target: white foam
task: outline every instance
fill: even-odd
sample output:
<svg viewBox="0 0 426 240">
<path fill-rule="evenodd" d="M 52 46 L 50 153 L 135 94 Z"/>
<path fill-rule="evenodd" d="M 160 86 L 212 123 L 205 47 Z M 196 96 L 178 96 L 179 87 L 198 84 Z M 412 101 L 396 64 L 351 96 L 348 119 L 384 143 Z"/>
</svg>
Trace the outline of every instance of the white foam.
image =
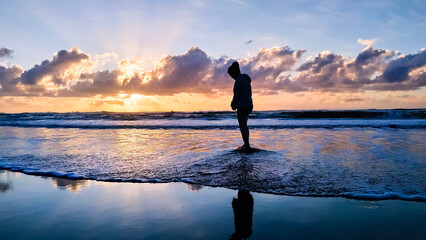
<svg viewBox="0 0 426 240">
<path fill-rule="evenodd" d="M 340 196 L 357 199 L 374 200 L 399 199 L 401 200 L 416 201 L 426 201 L 426 195 L 418 195 L 420 194 L 413 195 L 409 195 L 393 192 L 386 192 L 382 194 L 354 193 L 346 193 L 340 194 Z"/>
<path fill-rule="evenodd" d="M 242 143 L 239 131 L 201 130 L 193 131 L 169 129 L 152 131 L 127 129 L 118 131 L 114 129 L 95 130 L 67 129 L 58 130 L 34 128 L 20 128 L 19 137 L 15 128 L 0 127 L 0 167 L 29 174 L 76 179 L 93 179 L 101 181 L 152 183 L 177 182 L 193 183 L 217 187 L 242 188 L 260 192 L 301 196 L 342 197 L 377 200 L 386 199 L 398 199 L 420 201 L 425 201 L 426 164 L 425 130 L 357 128 L 353 129 L 342 128 L 336 129 L 254 129 L 251 139 L 255 147 L 264 149 L 250 154 L 245 154 L 232 150 Z"/>
</svg>

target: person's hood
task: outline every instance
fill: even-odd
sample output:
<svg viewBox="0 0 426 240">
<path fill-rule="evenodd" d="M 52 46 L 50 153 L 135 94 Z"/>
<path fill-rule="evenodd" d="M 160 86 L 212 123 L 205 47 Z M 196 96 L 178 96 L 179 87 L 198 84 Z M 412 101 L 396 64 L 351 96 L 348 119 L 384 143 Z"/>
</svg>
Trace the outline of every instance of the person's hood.
<svg viewBox="0 0 426 240">
<path fill-rule="evenodd" d="M 246 74 L 241 74 L 250 84 L 251 82 L 251 78 Z"/>
</svg>

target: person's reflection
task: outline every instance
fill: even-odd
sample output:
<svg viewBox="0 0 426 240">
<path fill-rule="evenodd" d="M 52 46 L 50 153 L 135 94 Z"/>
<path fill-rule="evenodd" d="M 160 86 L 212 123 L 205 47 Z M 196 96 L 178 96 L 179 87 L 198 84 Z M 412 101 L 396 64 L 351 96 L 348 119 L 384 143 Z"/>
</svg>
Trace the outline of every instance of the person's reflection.
<svg viewBox="0 0 426 240">
<path fill-rule="evenodd" d="M 252 224 L 253 210 L 254 200 L 252 196 L 248 190 L 238 190 L 238 198 L 234 198 L 232 202 L 232 207 L 234 212 L 234 216 L 235 232 L 230 237 L 231 240 L 238 239 L 246 239 L 250 237 L 252 233 Z"/>
</svg>

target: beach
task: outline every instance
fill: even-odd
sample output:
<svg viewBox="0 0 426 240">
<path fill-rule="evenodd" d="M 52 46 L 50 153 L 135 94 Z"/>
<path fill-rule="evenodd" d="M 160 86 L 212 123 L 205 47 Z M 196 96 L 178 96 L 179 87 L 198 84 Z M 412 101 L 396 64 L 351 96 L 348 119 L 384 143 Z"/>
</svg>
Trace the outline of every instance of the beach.
<svg viewBox="0 0 426 240">
<path fill-rule="evenodd" d="M 426 133 L 426 110 L 374 110 L 348 111 L 276 111 L 254 112 L 249 120 L 251 144 L 257 149 L 249 155 L 235 150 L 243 143 L 234 112 L 105 113 L 28 113 L 0 115 L 0 168 L 27 173 L 72 179 L 146 183 L 184 182 L 210 186 L 296 196 L 345 197 L 370 200 L 391 199 L 426 201 L 426 144 L 424 140 Z"/>
<path fill-rule="evenodd" d="M 242 142 L 234 112 L 104 113 L 25 113 L 0 115 L 0 230 L 1 239 L 271 239 L 424 239 L 426 235 L 426 175 L 425 110 L 346 110 L 342 111 L 273 111 L 255 112 L 249 121 L 251 144 L 257 150 L 247 153 L 235 150 Z"/>
<path fill-rule="evenodd" d="M 238 191 L 222 188 L 216 188 L 180 183 L 121 183 L 86 180 L 71 180 L 62 178 L 33 176 L 1 169 L 0 174 L 1 187 L 0 198 L 0 234 L 3 239 L 227 239 L 235 232 L 234 217 L 232 202 L 238 195 Z M 250 239 L 423 239 L 426 235 L 426 204 L 422 202 L 395 200 L 370 201 L 331 197 L 326 198 L 286 196 L 251 192 L 254 200 Z"/>
</svg>

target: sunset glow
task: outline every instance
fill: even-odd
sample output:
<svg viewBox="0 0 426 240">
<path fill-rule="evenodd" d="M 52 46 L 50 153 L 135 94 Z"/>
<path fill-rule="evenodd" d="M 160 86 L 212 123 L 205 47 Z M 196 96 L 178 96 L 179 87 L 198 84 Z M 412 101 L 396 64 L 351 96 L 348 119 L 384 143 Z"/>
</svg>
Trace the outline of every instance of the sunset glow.
<svg viewBox="0 0 426 240">
<path fill-rule="evenodd" d="M 329 2 L 307 3 L 292 2 L 284 6 L 279 2 L 265 4 L 241 1 L 221 1 L 213 3 L 195 1 L 161 4 L 131 2 L 100 4 L 56 3 L 41 4 L 17 1 L 7 3 L 0 11 L 0 76 L 0 112 L 91 111 L 203 111 L 230 110 L 233 80 L 227 74 L 227 67 L 234 61 L 239 61 L 243 72 L 252 77 L 255 110 L 304 109 L 416 108 L 426 108 L 426 55 L 423 11 L 426 5 L 418 1 L 407 2 L 406 12 L 398 10 L 399 4 L 391 1 L 365 2 L 367 9 L 382 14 L 380 19 L 361 13 L 364 7 L 350 2 L 333 3 Z M 23 38 L 19 24 L 26 24 L 28 37 Z M 341 20 L 341 15 L 353 16 L 351 20 Z M 48 42 L 40 41 L 46 37 L 42 32 L 49 32 Z M 346 32 L 344 23 L 353 28 L 351 32 Z M 282 8 L 290 11 L 282 13 L 273 10 Z M 11 9 L 17 9 L 15 13 L 6 12 Z M 18 10 L 27 15 L 23 19 Z M 78 19 L 72 15 L 78 11 Z M 240 13 L 237 19 L 232 13 Z M 257 18 L 256 14 L 268 16 Z"/>
</svg>

